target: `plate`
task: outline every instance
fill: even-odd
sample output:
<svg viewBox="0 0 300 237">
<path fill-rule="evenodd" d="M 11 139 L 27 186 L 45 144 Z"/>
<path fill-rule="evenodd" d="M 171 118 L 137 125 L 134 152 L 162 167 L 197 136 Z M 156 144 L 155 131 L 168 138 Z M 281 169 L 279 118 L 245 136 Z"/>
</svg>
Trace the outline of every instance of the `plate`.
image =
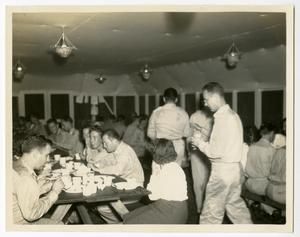
<svg viewBox="0 0 300 237">
<path fill-rule="evenodd" d="M 139 185 L 137 183 L 125 182 L 117 182 L 119 183 L 114 183 L 113 186 L 117 188 L 119 190 L 132 190 L 138 187 Z"/>
<path fill-rule="evenodd" d="M 78 189 L 75 189 L 72 185 L 72 187 L 68 189 L 62 189 L 67 193 L 82 193 L 82 188 Z"/>
</svg>

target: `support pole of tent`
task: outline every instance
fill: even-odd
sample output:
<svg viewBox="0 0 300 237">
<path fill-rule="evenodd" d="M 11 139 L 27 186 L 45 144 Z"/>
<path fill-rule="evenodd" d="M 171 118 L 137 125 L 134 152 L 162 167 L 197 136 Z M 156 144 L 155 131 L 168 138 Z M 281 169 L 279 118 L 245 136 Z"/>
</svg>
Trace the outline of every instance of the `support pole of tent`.
<svg viewBox="0 0 300 237">
<path fill-rule="evenodd" d="M 115 94 L 113 97 L 113 112 L 116 117 L 117 115 L 117 99 Z"/>
<path fill-rule="evenodd" d="M 45 95 L 45 121 L 46 121 L 50 118 L 54 116 L 52 116 L 51 105 L 52 107 L 51 100 L 51 93 L 47 91 Z"/>
<path fill-rule="evenodd" d="M 159 102 L 160 98 L 160 96 L 161 95 L 157 94 L 155 96 L 155 108 L 159 107 L 159 104 L 160 100 Z"/>
<path fill-rule="evenodd" d="M 25 116 L 25 97 L 23 92 L 21 92 L 19 93 L 18 102 L 19 112 L 19 116 Z"/>
<path fill-rule="evenodd" d="M 145 94 L 145 113 L 150 116 L 149 111 L 149 95 L 147 94 Z"/>
<path fill-rule="evenodd" d="M 139 116 L 140 114 L 139 99 L 139 98 L 138 94 L 137 96 L 136 94 L 134 98 L 135 98 L 134 102 L 135 100 L 135 111 Z"/>
<path fill-rule="evenodd" d="M 198 90 L 195 94 L 195 102 L 196 106 L 195 110 L 198 110 L 199 109 L 200 99 L 201 94 Z"/>
<path fill-rule="evenodd" d="M 255 124 L 258 129 L 261 125 L 262 119 L 262 93 L 261 89 L 256 89 L 255 92 Z"/>
<path fill-rule="evenodd" d="M 69 94 L 69 113 L 71 114 L 69 114 L 72 119 L 73 117 L 73 120 L 75 120 L 74 107 L 74 94 L 75 93 L 71 92 Z"/>
<path fill-rule="evenodd" d="M 232 97 L 232 109 L 236 112 L 238 113 L 238 95 L 237 97 L 238 92 L 237 90 L 233 90 Z"/>
<path fill-rule="evenodd" d="M 180 105 L 184 110 L 186 106 L 185 105 L 185 94 L 183 91 L 180 95 Z"/>
<path fill-rule="evenodd" d="M 286 88 L 284 88 L 283 91 L 283 117 L 286 118 Z"/>
</svg>

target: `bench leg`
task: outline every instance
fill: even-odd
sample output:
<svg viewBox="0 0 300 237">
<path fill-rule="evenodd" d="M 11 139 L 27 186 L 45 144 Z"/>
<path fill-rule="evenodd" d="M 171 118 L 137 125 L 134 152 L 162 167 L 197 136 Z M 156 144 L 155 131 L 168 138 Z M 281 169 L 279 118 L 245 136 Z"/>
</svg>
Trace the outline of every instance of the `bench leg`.
<svg viewBox="0 0 300 237">
<path fill-rule="evenodd" d="M 78 204 L 80 205 L 76 205 L 76 209 L 78 212 L 78 213 L 84 224 L 93 224 L 93 223 L 88 212 L 86 208 L 83 204 Z"/>
<path fill-rule="evenodd" d="M 58 222 L 61 222 L 69 210 L 71 208 L 72 204 L 60 204 L 62 205 L 58 205 L 55 210 L 53 214 L 51 215 L 50 219 L 54 220 Z"/>
<path fill-rule="evenodd" d="M 123 216 L 128 213 L 129 213 L 129 211 L 126 207 L 122 202 L 121 200 L 117 200 L 117 201 L 110 202 L 110 204 L 115 211 L 119 214 L 122 219 L 123 219 Z"/>
</svg>

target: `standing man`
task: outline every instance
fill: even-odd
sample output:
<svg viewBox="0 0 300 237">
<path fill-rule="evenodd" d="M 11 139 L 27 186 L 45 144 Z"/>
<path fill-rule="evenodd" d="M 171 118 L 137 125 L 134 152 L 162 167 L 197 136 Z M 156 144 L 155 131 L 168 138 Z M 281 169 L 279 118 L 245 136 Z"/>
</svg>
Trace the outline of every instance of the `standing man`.
<svg viewBox="0 0 300 237">
<path fill-rule="evenodd" d="M 241 163 L 243 144 L 243 129 L 241 121 L 238 115 L 226 103 L 224 96 L 224 90 L 222 86 L 215 82 L 210 82 L 203 87 L 203 94 L 205 105 L 209 107 L 214 114 L 214 123 L 210 139 L 207 143 L 203 138 L 193 137 L 191 142 L 195 145 L 210 158 L 212 164 L 210 177 L 206 189 L 205 199 L 202 212 L 200 216 L 200 224 L 222 224 L 225 211 L 227 215 L 234 224 L 252 224 L 250 213 L 244 201 L 240 196 L 241 192 Z"/>
<path fill-rule="evenodd" d="M 198 214 L 200 214 L 202 209 L 204 197 L 205 197 L 205 190 L 208 180 L 211 168 L 211 164 L 208 157 L 205 154 L 195 147 L 189 145 L 189 155 L 191 162 L 191 168 L 193 180 L 193 185 L 195 196 Z M 190 124 L 192 133 L 192 137 L 201 136 L 204 141 L 208 141 L 211 133 L 213 123 L 213 119 L 211 113 L 206 110 L 199 110 L 191 115 L 190 120 Z"/>
<path fill-rule="evenodd" d="M 150 118 L 147 133 L 148 137 L 153 140 L 161 138 L 167 139 L 172 141 L 176 151 L 177 155 L 176 161 L 180 166 L 184 168 L 188 166 L 188 163 L 185 150 L 185 142 L 184 138 L 188 137 L 190 132 L 189 121 L 189 117 L 187 113 L 181 108 L 176 105 L 178 99 L 178 95 L 177 91 L 173 88 L 167 88 L 164 93 L 163 100 L 165 104 L 161 106 L 154 110 Z"/>
<path fill-rule="evenodd" d="M 48 156 L 51 151 L 51 146 L 49 141 L 40 136 L 33 135 L 26 138 L 22 144 L 22 155 L 18 160 L 13 162 L 13 214 L 14 224 L 59 224 L 55 221 L 47 218 L 42 218 L 44 214 L 48 212 L 48 211 L 56 201 L 60 192 L 61 192 L 64 187 L 63 183 L 60 178 L 54 182 L 38 179 L 38 178 L 34 170 L 40 170 L 45 165 Z"/>
</svg>

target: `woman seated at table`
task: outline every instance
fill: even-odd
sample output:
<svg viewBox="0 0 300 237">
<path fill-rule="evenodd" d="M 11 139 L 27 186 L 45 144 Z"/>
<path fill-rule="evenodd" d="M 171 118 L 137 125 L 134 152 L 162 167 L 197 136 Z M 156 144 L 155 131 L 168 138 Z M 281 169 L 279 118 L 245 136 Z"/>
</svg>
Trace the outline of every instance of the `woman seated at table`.
<svg viewBox="0 0 300 237">
<path fill-rule="evenodd" d="M 153 158 L 152 169 L 152 174 L 147 189 L 152 192 L 149 196 L 150 200 L 155 201 L 148 205 L 134 210 L 124 216 L 124 224 L 186 224 L 188 214 L 187 199 L 187 184 L 184 172 L 180 166 L 175 162 L 177 154 L 176 153 L 172 142 L 165 139 L 158 139 L 157 142 Z"/>
</svg>

